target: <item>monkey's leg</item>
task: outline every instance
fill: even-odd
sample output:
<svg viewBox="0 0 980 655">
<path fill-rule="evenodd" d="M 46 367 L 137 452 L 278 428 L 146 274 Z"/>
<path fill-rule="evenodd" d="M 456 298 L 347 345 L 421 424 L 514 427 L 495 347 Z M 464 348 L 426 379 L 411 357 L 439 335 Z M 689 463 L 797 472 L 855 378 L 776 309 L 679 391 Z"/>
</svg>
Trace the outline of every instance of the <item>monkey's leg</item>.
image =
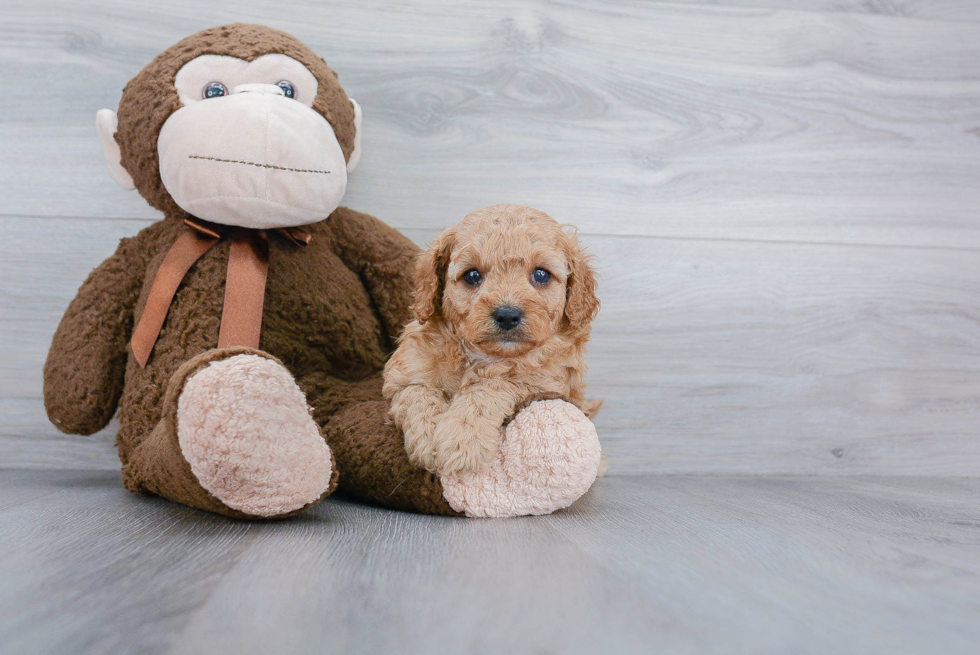
<svg viewBox="0 0 980 655">
<path fill-rule="evenodd" d="M 445 498 L 453 509 L 471 517 L 502 517 L 547 514 L 569 506 L 589 490 L 600 469 L 601 449 L 594 425 L 576 405 L 559 398 L 545 397 L 541 399 L 529 398 L 519 404 L 512 418 L 505 422 L 499 451 L 489 467 L 478 471 L 448 474 L 440 479 Z"/>
<path fill-rule="evenodd" d="M 322 499 L 336 487 L 336 471 L 331 452 L 309 411 L 305 397 L 288 370 L 277 360 L 263 351 L 236 347 L 207 351 L 185 363 L 172 377 L 165 394 L 162 418 L 150 435 L 131 453 L 122 475 L 128 489 L 153 493 L 190 506 L 237 518 L 276 518 L 291 515 Z"/>
<path fill-rule="evenodd" d="M 387 418 L 388 404 L 380 398 L 380 379 L 355 384 L 335 382 L 333 390 L 321 384 L 322 400 L 313 399 L 314 415 L 320 420 L 316 407 L 320 402 L 336 408 L 339 396 L 355 399 L 342 405 L 335 415 L 323 417 L 324 433 L 334 454 L 340 474 L 339 489 L 355 497 L 398 509 L 455 516 L 494 517 L 546 514 L 568 506 L 589 490 L 600 467 L 600 447 L 594 426 L 578 408 L 562 399 L 550 397 L 531 397 L 519 404 L 504 425 L 501 447 L 491 465 L 483 470 L 440 477 L 415 466 L 408 459 L 402 435 Z"/>
<path fill-rule="evenodd" d="M 443 496 L 443 490 L 437 476 L 417 467 L 409 461 L 402 436 L 388 418 L 388 404 L 381 395 L 382 380 L 379 374 L 358 382 L 348 382 L 327 376 L 315 374 L 303 378 L 300 383 L 314 408 L 313 412 L 334 455 L 339 475 L 338 490 L 356 498 L 398 509 L 432 514 L 461 515 L 451 508 Z"/>
</svg>

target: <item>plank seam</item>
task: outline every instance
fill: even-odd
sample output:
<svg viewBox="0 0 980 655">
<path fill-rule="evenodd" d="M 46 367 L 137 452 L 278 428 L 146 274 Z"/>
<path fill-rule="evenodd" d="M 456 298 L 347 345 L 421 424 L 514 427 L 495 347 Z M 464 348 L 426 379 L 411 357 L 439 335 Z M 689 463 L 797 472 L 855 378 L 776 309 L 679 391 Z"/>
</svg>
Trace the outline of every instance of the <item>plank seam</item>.
<svg viewBox="0 0 980 655">
<path fill-rule="evenodd" d="M 800 246 L 870 248 L 931 251 L 980 252 L 980 246 L 967 246 L 912 244 L 896 244 L 861 242 L 813 241 L 774 239 L 737 238 L 642 234 L 623 234 L 591 232 L 579 231 L 581 237 L 592 237 L 634 240 L 638 239 L 668 241 L 704 242 L 711 243 L 793 245 Z M 162 219 L 117 217 L 32 215 L 26 214 L 8 214 L 0 213 L 0 219 L 74 220 L 83 221 L 89 220 L 98 221 L 141 222 L 149 224 Z M 397 225 L 390 226 L 400 231 L 429 231 L 436 235 L 444 228 Z"/>
</svg>

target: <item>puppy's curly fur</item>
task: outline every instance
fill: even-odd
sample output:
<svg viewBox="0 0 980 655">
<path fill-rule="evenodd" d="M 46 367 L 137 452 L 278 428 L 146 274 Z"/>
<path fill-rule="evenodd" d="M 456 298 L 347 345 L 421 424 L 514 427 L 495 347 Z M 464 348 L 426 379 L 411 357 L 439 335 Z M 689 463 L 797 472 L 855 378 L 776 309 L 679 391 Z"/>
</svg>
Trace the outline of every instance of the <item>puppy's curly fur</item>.
<svg viewBox="0 0 980 655">
<path fill-rule="evenodd" d="M 503 422 L 524 398 L 547 395 L 563 397 L 579 406 L 591 418 L 602 402 L 584 400 L 584 351 L 598 307 L 595 275 L 575 236 L 544 213 L 526 206 L 496 205 L 469 214 L 458 226 L 443 231 L 417 260 L 414 312 L 417 319 L 407 325 L 399 341 L 399 346 L 385 367 L 384 396 L 391 401 L 390 415 L 404 435 L 406 449 L 412 462 L 438 474 L 479 470 L 490 463 L 498 450 Z"/>
</svg>

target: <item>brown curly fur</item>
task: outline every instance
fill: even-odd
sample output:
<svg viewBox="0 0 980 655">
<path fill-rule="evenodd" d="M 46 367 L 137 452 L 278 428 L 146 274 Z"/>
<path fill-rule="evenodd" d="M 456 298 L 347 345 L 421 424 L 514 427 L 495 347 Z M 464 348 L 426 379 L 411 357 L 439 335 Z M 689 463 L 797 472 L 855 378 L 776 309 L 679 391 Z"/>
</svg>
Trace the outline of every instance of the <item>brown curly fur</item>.
<svg viewBox="0 0 980 655">
<path fill-rule="evenodd" d="M 539 393 L 565 397 L 594 415 L 600 403 L 586 403 L 584 395 L 584 351 L 599 304 L 590 257 L 581 251 L 574 233 L 566 232 L 553 218 L 528 206 L 498 205 L 472 212 L 458 226 L 443 231 L 417 261 L 414 306 L 416 320 L 407 325 L 397 349 L 385 368 L 384 394 L 391 402 L 391 417 L 402 430 L 410 460 L 438 474 L 479 469 L 490 463 L 499 446 L 501 426 L 522 399 Z M 523 313 L 522 324 L 507 333 L 495 325 L 491 312 L 504 305 L 519 307 Z M 532 276 L 536 268 L 545 268 L 553 277 L 545 284 L 534 283 Z M 463 274 L 477 268 L 483 279 L 477 286 L 465 283 Z"/>
</svg>

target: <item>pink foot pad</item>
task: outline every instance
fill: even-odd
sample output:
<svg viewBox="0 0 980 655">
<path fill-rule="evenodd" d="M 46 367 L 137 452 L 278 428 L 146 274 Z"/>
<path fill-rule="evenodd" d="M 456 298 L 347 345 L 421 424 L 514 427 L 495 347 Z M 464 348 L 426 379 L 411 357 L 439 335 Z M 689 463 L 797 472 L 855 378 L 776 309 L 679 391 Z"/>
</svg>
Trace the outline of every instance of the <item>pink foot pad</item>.
<svg viewBox="0 0 980 655">
<path fill-rule="evenodd" d="M 319 499 L 329 488 L 332 470 L 331 453 L 309 411 L 305 397 L 288 370 L 276 362 L 257 355 L 243 354 L 212 362 L 188 379 L 179 398 L 177 416 L 179 445 L 194 474 L 203 487 L 230 508 L 261 517 L 278 516 L 298 509 Z"/>
<path fill-rule="evenodd" d="M 587 491 L 596 479 L 600 464 L 601 449 L 594 425 L 576 406 L 562 400 L 536 401 L 520 412 L 506 428 L 500 450 L 490 467 L 481 471 L 447 475 L 441 478 L 445 498 L 453 509 L 471 517 L 505 517 L 547 514 L 570 505 Z"/>
</svg>

